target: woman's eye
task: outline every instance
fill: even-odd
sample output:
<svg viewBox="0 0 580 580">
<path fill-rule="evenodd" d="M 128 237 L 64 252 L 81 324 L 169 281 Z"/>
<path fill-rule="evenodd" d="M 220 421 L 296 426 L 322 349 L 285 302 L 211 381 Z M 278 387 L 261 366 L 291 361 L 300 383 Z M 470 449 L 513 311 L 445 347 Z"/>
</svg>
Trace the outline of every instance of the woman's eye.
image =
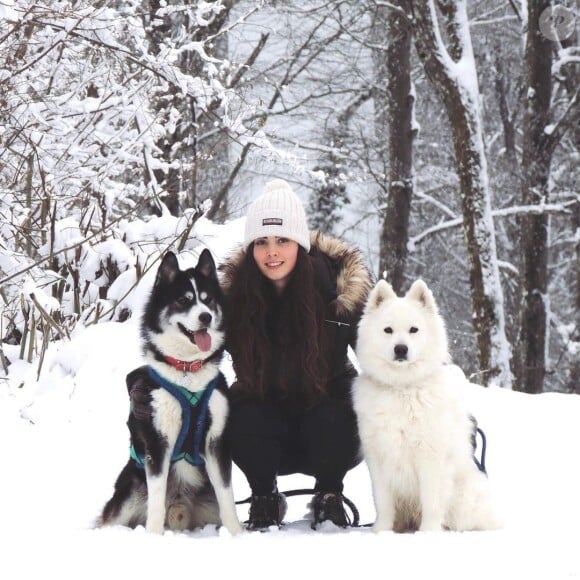
<svg viewBox="0 0 580 580">
<path fill-rule="evenodd" d="M 278 243 L 280 244 L 284 244 L 288 242 L 289 241 L 288 238 L 278 238 Z"/>
<path fill-rule="evenodd" d="M 419 329 L 416 327 L 411 327 L 410 329 L 410 333 L 417 333 Z"/>
<path fill-rule="evenodd" d="M 390 327 L 386 327 L 384 330 L 384 332 L 388 334 L 392 334 L 393 333 L 393 329 Z"/>
</svg>

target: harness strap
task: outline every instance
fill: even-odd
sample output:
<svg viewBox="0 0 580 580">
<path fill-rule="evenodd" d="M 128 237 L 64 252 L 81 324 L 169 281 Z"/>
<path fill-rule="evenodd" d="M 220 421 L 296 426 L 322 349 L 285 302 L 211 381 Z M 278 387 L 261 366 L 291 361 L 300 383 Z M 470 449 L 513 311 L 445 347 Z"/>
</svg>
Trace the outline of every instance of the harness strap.
<svg viewBox="0 0 580 580">
<path fill-rule="evenodd" d="M 180 404 L 182 411 L 182 423 L 180 432 L 174 447 L 171 459 L 172 464 L 183 459 L 194 466 L 204 465 L 204 461 L 200 454 L 210 397 L 218 382 L 218 375 L 207 385 L 203 391 L 192 392 L 187 389 L 165 379 L 151 367 L 147 368 L 149 376 L 159 387 L 163 388 L 173 396 Z M 190 431 L 192 408 L 199 405 L 199 412 L 195 427 L 192 453 L 183 450 L 184 443 Z M 139 467 L 145 467 L 145 457 L 137 453 L 133 445 L 129 454 Z"/>
<path fill-rule="evenodd" d="M 203 465 L 204 461 L 200 454 L 202 438 L 203 438 L 203 434 L 206 423 L 209 401 L 211 395 L 217 384 L 217 375 L 207 386 L 205 390 L 203 391 L 200 405 L 200 409 L 197 420 L 194 436 L 194 454 L 192 459 L 199 462 L 191 464 L 195 465 Z M 188 459 L 190 463 L 192 462 Z"/>
</svg>

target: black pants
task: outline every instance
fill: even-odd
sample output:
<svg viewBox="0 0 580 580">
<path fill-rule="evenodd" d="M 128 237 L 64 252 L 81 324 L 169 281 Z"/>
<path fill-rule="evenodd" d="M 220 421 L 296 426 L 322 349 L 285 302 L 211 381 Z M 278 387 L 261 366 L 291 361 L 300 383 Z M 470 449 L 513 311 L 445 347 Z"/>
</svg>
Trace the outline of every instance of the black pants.
<svg viewBox="0 0 580 580">
<path fill-rule="evenodd" d="M 275 404 L 238 401 L 231 408 L 228 431 L 233 460 L 245 475 L 254 495 L 263 495 L 271 493 L 277 489 L 276 476 L 300 473 L 316 477 L 316 491 L 343 492 L 343 479 L 347 472 L 361 461 L 359 438 L 355 415 L 349 401 L 329 399 L 298 416 L 285 415 Z"/>
</svg>

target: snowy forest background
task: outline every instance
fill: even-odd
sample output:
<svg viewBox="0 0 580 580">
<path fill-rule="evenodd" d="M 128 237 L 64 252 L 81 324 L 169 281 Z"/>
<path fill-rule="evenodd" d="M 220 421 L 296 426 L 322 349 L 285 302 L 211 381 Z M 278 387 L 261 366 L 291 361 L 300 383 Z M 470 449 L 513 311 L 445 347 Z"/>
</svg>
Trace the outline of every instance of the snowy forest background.
<svg viewBox="0 0 580 580">
<path fill-rule="evenodd" d="M 431 286 L 447 320 L 454 359 L 479 384 L 493 383 L 531 393 L 550 391 L 580 393 L 580 213 L 578 173 L 580 139 L 578 18 L 576 2 L 537 0 L 303 0 L 297 1 L 99 0 L 0 0 L 0 376 L 8 376 L 11 363 L 1 344 L 20 345 L 19 357 L 41 367 L 49 343 L 69 339 L 76 326 L 130 318 L 132 290 L 165 250 L 191 251 L 200 243 L 191 234 L 200 218 L 219 224 L 242 216 L 267 179 L 285 177 L 307 205 L 310 225 L 360 246 L 375 277 L 385 276 L 401 292 L 419 275 Z"/>
</svg>

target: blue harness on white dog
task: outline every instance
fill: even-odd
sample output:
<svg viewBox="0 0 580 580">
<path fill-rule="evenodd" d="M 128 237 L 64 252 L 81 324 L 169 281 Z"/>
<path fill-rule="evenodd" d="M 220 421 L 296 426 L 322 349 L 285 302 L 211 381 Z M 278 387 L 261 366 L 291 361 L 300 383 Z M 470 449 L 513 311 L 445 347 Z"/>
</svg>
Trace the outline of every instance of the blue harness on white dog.
<svg viewBox="0 0 580 580">
<path fill-rule="evenodd" d="M 160 387 L 164 389 L 177 399 L 181 406 L 182 412 L 182 426 L 171 457 L 171 464 L 183 459 L 193 466 L 201 466 L 205 463 L 200 452 L 207 416 L 209 400 L 213 391 L 217 384 L 219 375 L 209 382 L 203 391 L 193 392 L 181 386 L 166 380 L 151 367 L 147 367 L 149 377 Z M 137 453 L 132 444 L 129 454 L 139 468 L 144 468 L 146 461 L 145 455 Z M 192 424 L 192 410 L 199 405 L 199 409 L 195 425 Z M 184 445 L 187 439 L 192 442 L 191 449 L 184 449 Z"/>
</svg>

